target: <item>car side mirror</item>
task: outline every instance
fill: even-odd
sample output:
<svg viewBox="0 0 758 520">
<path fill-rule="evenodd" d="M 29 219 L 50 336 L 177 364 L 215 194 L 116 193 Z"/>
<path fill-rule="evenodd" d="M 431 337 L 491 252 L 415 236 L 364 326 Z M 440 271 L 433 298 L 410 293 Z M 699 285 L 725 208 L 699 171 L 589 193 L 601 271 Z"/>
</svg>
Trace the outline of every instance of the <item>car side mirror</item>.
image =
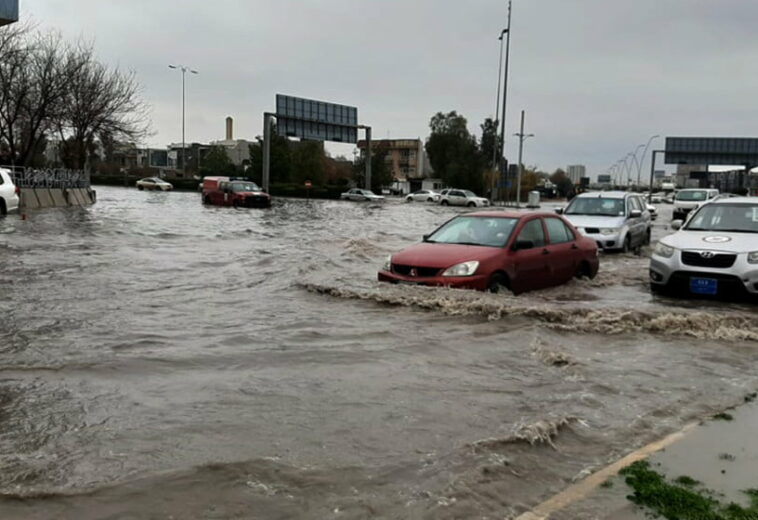
<svg viewBox="0 0 758 520">
<path fill-rule="evenodd" d="M 683 225 L 683 220 L 675 220 L 671 222 L 671 228 L 676 231 L 680 229 Z"/>
<path fill-rule="evenodd" d="M 642 211 L 638 210 L 632 210 L 630 213 L 630 218 L 638 218 L 642 216 Z"/>
<path fill-rule="evenodd" d="M 423 242 L 427 242 L 430 236 L 429 234 L 425 234 L 424 236 L 423 234 L 422 240 Z"/>
<path fill-rule="evenodd" d="M 535 248 L 534 247 L 534 242 L 529 240 L 517 240 L 513 246 L 513 250 L 516 251 Z"/>
<path fill-rule="evenodd" d="M 555 213 L 560 214 L 558 215 L 563 215 L 565 211 L 565 209 L 563 208 L 557 208 L 556 210 L 555 208 Z"/>
</svg>

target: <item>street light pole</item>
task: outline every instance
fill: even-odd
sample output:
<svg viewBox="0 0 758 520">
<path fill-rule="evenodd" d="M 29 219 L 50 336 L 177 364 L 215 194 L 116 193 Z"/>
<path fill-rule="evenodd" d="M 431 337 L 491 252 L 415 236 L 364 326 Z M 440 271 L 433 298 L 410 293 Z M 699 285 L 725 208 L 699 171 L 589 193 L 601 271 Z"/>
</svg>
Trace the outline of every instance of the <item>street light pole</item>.
<svg viewBox="0 0 758 520">
<path fill-rule="evenodd" d="M 497 94 L 496 101 L 496 108 L 494 118 L 495 125 L 497 124 L 497 120 L 500 110 L 500 98 L 502 78 L 502 65 L 504 36 L 508 31 L 508 29 L 503 29 L 499 37 L 500 45 L 499 61 Z M 493 157 L 492 159 L 493 169 L 497 169 L 498 159 L 497 160 L 498 144 L 497 126 L 495 126 L 495 141 L 493 144 Z"/>
<path fill-rule="evenodd" d="M 506 48 L 505 67 L 503 78 L 503 94 L 501 124 L 501 130 L 500 155 L 498 161 L 498 166 L 505 153 L 505 148 L 506 134 L 505 130 L 507 102 L 508 79 L 509 71 L 509 56 L 511 32 L 511 17 L 512 9 L 511 0 L 509 0 L 508 7 L 508 24 L 505 30 L 506 38 Z"/>
<path fill-rule="evenodd" d="M 182 74 L 182 172 L 186 174 L 186 153 L 185 130 L 185 76 L 187 71 L 193 74 L 199 74 L 199 72 L 183 65 L 169 65 L 170 69 L 180 70 Z"/>
<path fill-rule="evenodd" d="M 516 203 L 516 207 L 520 207 L 520 194 L 523 165 L 522 159 L 523 155 L 523 144 L 526 139 L 535 135 L 533 134 L 524 134 L 525 112 L 523 109 L 521 112 L 521 119 L 520 132 L 515 135 L 519 137 L 519 145 L 518 168 Z"/>
<path fill-rule="evenodd" d="M 653 140 L 660 137 L 659 135 L 654 135 L 649 138 L 647 143 L 643 152 L 642 157 L 638 164 L 638 175 L 637 184 L 640 185 L 641 183 L 641 170 L 649 147 Z"/>
</svg>

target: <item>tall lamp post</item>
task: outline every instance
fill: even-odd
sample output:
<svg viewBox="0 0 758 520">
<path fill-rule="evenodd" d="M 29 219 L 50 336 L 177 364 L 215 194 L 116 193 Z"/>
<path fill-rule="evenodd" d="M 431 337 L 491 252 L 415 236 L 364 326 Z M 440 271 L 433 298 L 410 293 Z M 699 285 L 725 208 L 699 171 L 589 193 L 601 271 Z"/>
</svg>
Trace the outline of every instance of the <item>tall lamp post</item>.
<svg viewBox="0 0 758 520">
<path fill-rule="evenodd" d="M 516 207 L 520 207 L 520 196 L 521 182 L 523 167 L 522 156 L 523 158 L 523 144 L 526 139 L 530 137 L 534 137 L 534 134 L 525 134 L 524 130 L 525 112 L 523 109 L 521 115 L 521 119 L 520 132 L 513 135 L 519 137 L 519 145 L 518 170 L 516 200 Z"/>
<path fill-rule="evenodd" d="M 502 78 L 503 53 L 504 35 L 510 31 L 507 28 L 502 30 L 498 38 L 500 42 L 499 64 L 498 75 L 498 82 L 496 102 L 496 108 L 494 118 L 496 124 L 500 109 L 500 98 Z M 495 141 L 493 147 L 493 157 L 492 159 L 493 169 L 497 169 L 498 160 L 497 157 L 498 150 L 497 127 L 495 127 Z"/>
<path fill-rule="evenodd" d="M 506 36 L 506 43 L 505 62 L 503 78 L 502 116 L 501 117 L 501 129 L 500 154 L 496 165 L 499 166 L 505 154 L 505 147 L 506 135 L 505 131 L 506 123 L 507 96 L 509 69 L 509 62 L 511 31 L 511 17 L 512 9 L 511 0 L 508 1 L 508 24 L 505 30 L 501 34 L 501 39 L 504 33 Z M 500 170 L 498 167 L 498 173 Z"/>
<path fill-rule="evenodd" d="M 660 135 L 654 135 L 649 138 L 642 155 L 641 159 L 638 164 L 638 169 L 637 184 L 641 186 L 641 171 L 643 163 L 644 163 L 645 157 L 652 141 L 660 137 Z"/>
<path fill-rule="evenodd" d="M 186 154 L 185 131 L 185 77 L 187 72 L 194 74 L 199 74 L 197 71 L 183 65 L 169 65 L 169 69 L 180 70 L 182 74 L 182 172 L 186 174 Z"/>
</svg>

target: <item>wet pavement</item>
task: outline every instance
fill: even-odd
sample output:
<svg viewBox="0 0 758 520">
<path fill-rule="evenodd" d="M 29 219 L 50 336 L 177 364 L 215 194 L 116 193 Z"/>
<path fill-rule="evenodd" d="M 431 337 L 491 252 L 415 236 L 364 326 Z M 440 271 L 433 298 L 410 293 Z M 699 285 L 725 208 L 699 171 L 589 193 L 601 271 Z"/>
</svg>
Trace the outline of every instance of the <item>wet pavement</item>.
<svg viewBox="0 0 758 520">
<path fill-rule="evenodd" d="M 241 210 L 201 206 L 198 193 L 148 193 L 100 186 L 94 207 L 49 210 L 0 220 L 0 518 L 510 518 L 526 510 L 590 472 L 651 441 L 740 401 L 758 386 L 758 322 L 755 305 L 652 297 L 647 286 L 647 255 L 603 255 L 599 277 L 516 297 L 442 289 L 380 285 L 374 279 L 387 254 L 407 246 L 461 210 L 419 203 L 364 204 L 335 201 L 277 200 L 271 210 Z M 653 239 L 668 233 L 671 206 L 662 206 Z"/>
</svg>

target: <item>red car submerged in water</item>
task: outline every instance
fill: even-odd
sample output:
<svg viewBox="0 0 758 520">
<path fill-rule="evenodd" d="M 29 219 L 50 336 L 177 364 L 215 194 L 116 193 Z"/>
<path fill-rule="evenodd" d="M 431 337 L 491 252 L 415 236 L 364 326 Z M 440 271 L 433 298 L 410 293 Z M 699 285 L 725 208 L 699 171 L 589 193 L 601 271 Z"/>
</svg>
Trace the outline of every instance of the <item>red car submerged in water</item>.
<svg viewBox="0 0 758 520">
<path fill-rule="evenodd" d="M 599 267 L 597 246 L 594 240 L 584 237 L 563 217 L 550 213 L 526 213 L 490 211 L 465 214 L 451 219 L 431 234 L 424 237 L 423 242 L 392 255 L 378 274 L 379 281 L 472 289 L 495 292 L 505 288 L 516 294 L 532 290 L 563 284 L 575 277 L 595 277 Z"/>
<path fill-rule="evenodd" d="M 252 208 L 267 208 L 271 206 L 271 199 L 270 195 L 266 193 L 254 182 L 242 179 L 237 179 L 226 177 L 204 177 L 202 184 L 202 200 L 204 204 Z"/>
</svg>

